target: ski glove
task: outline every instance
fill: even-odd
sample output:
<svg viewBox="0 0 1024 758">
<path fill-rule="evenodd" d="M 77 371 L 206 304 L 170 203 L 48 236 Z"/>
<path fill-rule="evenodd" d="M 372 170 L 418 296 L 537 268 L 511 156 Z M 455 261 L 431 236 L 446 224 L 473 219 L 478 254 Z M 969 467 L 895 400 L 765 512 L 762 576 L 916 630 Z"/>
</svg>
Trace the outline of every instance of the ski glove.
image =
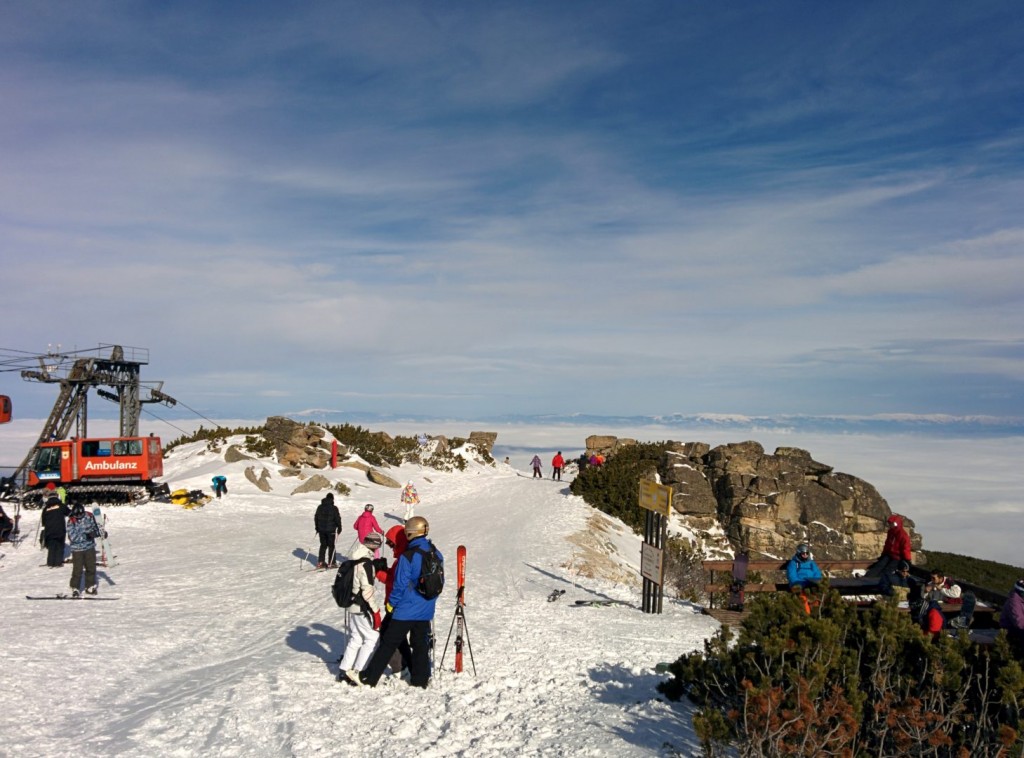
<svg viewBox="0 0 1024 758">
<path fill-rule="evenodd" d="M 393 606 L 389 603 L 386 603 L 385 608 L 387 614 L 392 614 L 394 609 L 393 610 Z"/>
<path fill-rule="evenodd" d="M 373 630 L 379 630 L 381 625 L 381 615 L 379 611 L 374 611 L 373 614 L 372 620 Z"/>
</svg>

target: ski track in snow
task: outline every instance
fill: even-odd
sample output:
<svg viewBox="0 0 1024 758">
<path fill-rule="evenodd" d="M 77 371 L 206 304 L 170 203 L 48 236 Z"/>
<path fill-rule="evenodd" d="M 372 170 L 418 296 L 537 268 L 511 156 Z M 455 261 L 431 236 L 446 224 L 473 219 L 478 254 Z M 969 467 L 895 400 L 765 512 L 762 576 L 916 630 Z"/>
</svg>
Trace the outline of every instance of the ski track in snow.
<svg viewBox="0 0 1024 758">
<path fill-rule="evenodd" d="M 100 593 L 121 598 L 111 603 L 29 602 L 23 596 L 66 592 L 70 569 L 39 568 L 41 552 L 28 540 L 2 557 L 6 672 L 0 711 L 1 753 L 14 756 L 82 755 L 195 756 L 383 755 L 400 748 L 424 756 L 607 756 L 700 755 L 688 705 L 666 702 L 656 691 L 655 663 L 698 648 L 719 625 L 687 604 L 666 599 L 663 615 L 647 615 L 628 607 L 575 607 L 572 601 L 599 595 L 639 603 L 639 578 L 629 587 L 569 575 L 574 550 L 567 537 L 586 528 L 591 509 L 568 492 L 568 482 L 534 481 L 505 466 L 470 465 L 466 472 L 443 473 L 408 465 L 389 473 L 398 480 L 414 479 L 423 501 L 416 511 L 431 522 L 431 537 L 446 557 L 448 584 L 435 615 L 436 661 L 440 664 L 454 616 L 455 552 L 460 543 L 468 547 L 465 620 L 477 675 L 466 647 L 463 674 L 454 675 L 454 639 L 426 691 L 385 677 L 377 688 L 355 688 L 333 681 L 346 640 L 345 615 L 329 595 L 334 572 L 315 572 L 304 553 L 316 544 L 311 520 L 320 495 L 287 496 L 299 481 L 274 476 L 275 493 L 262 494 L 242 476 L 246 465 L 204 459 L 184 445 L 167 461 L 167 478 L 175 487 L 208 488 L 211 473 L 226 473 L 231 493 L 193 512 L 160 503 L 106 510 L 116 567 L 99 569 Z M 370 485 L 354 470 L 340 469 L 327 475 L 349 482 L 354 494 L 338 500 L 344 522 L 338 552 L 347 552 L 355 536 L 351 525 L 366 501 L 373 501 L 385 531 L 402 511 L 398 491 Z M 639 563 L 639 537 L 620 535 L 625 560 Z M 21 529 L 32 538 L 38 512 L 26 512 Z M 546 601 L 553 588 L 567 590 L 555 603 Z"/>
</svg>

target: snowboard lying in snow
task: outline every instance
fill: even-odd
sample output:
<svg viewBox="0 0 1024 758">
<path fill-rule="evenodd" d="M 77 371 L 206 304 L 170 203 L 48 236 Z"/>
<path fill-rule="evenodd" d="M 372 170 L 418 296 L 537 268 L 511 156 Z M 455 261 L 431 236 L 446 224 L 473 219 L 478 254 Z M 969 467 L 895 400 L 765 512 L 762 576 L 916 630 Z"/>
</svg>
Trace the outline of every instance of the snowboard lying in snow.
<svg viewBox="0 0 1024 758">
<path fill-rule="evenodd" d="M 575 601 L 574 605 L 582 607 L 606 607 L 616 605 L 621 605 L 633 607 L 633 604 L 627 601 L 623 601 L 604 599 L 595 599 L 593 600 L 579 600 Z"/>
</svg>

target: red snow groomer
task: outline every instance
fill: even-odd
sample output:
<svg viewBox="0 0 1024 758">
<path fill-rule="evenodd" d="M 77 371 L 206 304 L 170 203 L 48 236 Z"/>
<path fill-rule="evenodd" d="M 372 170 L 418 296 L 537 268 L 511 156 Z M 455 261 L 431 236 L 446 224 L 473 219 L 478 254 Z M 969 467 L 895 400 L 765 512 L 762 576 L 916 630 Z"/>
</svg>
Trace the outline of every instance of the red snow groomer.
<svg viewBox="0 0 1024 758">
<path fill-rule="evenodd" d="M 163 455 L 160 439 L 154 436 L 144 437 L 78 438 L 40 443 L 35 458 L 28 470 L 27 487 L 23 502 L 28 507 L 40 507 L 51 490 L 46 486 L 51 483 L 66 490 L 68 503 L 135 503 L 166 494 L 167 485 L 152 481 L 163 475 Z"/>
</svg>

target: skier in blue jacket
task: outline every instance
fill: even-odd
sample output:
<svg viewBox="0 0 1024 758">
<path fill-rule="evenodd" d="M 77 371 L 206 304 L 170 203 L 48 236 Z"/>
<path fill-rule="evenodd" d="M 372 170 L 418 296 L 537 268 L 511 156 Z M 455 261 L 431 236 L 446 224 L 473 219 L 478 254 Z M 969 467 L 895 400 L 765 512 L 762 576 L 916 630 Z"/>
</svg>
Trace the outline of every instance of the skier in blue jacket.
<svg viewBox="0 0 1024 758">
<path fill-rule="evenodd" d="M 811 556 L 809 545 L 802 543 L 797 548 L 795 555 L 791 558 L 787 565 L 787 577 L 791 591 L 798 592 L 804 589 L 817 587 L 822 579 L 822 572 Z"/>
<path fill-rule="evenodd" d="M 416 586 L 420 577 L 424 553 L 436 549 L 428 539 L 429 525 L 424 517 L 414 516 L 406 522 L 404 530 L 409 543 L 402 556 L 398 559 L 393 587 L 386 608 L 390 619 L 385 623 L 377 649 L 359 678 L 361 684 L 375 687 L 393 654 L 403 639 L 409 638 L 412 654 L 409 668 L 411 686 L 427 688 L 431 673 L 430 667 L 431 625 L 435 612 L 436 598 L 427 599 L 417 591 Z M 437 551 L 442 564 L 443 556 Z"/>
</svg>

